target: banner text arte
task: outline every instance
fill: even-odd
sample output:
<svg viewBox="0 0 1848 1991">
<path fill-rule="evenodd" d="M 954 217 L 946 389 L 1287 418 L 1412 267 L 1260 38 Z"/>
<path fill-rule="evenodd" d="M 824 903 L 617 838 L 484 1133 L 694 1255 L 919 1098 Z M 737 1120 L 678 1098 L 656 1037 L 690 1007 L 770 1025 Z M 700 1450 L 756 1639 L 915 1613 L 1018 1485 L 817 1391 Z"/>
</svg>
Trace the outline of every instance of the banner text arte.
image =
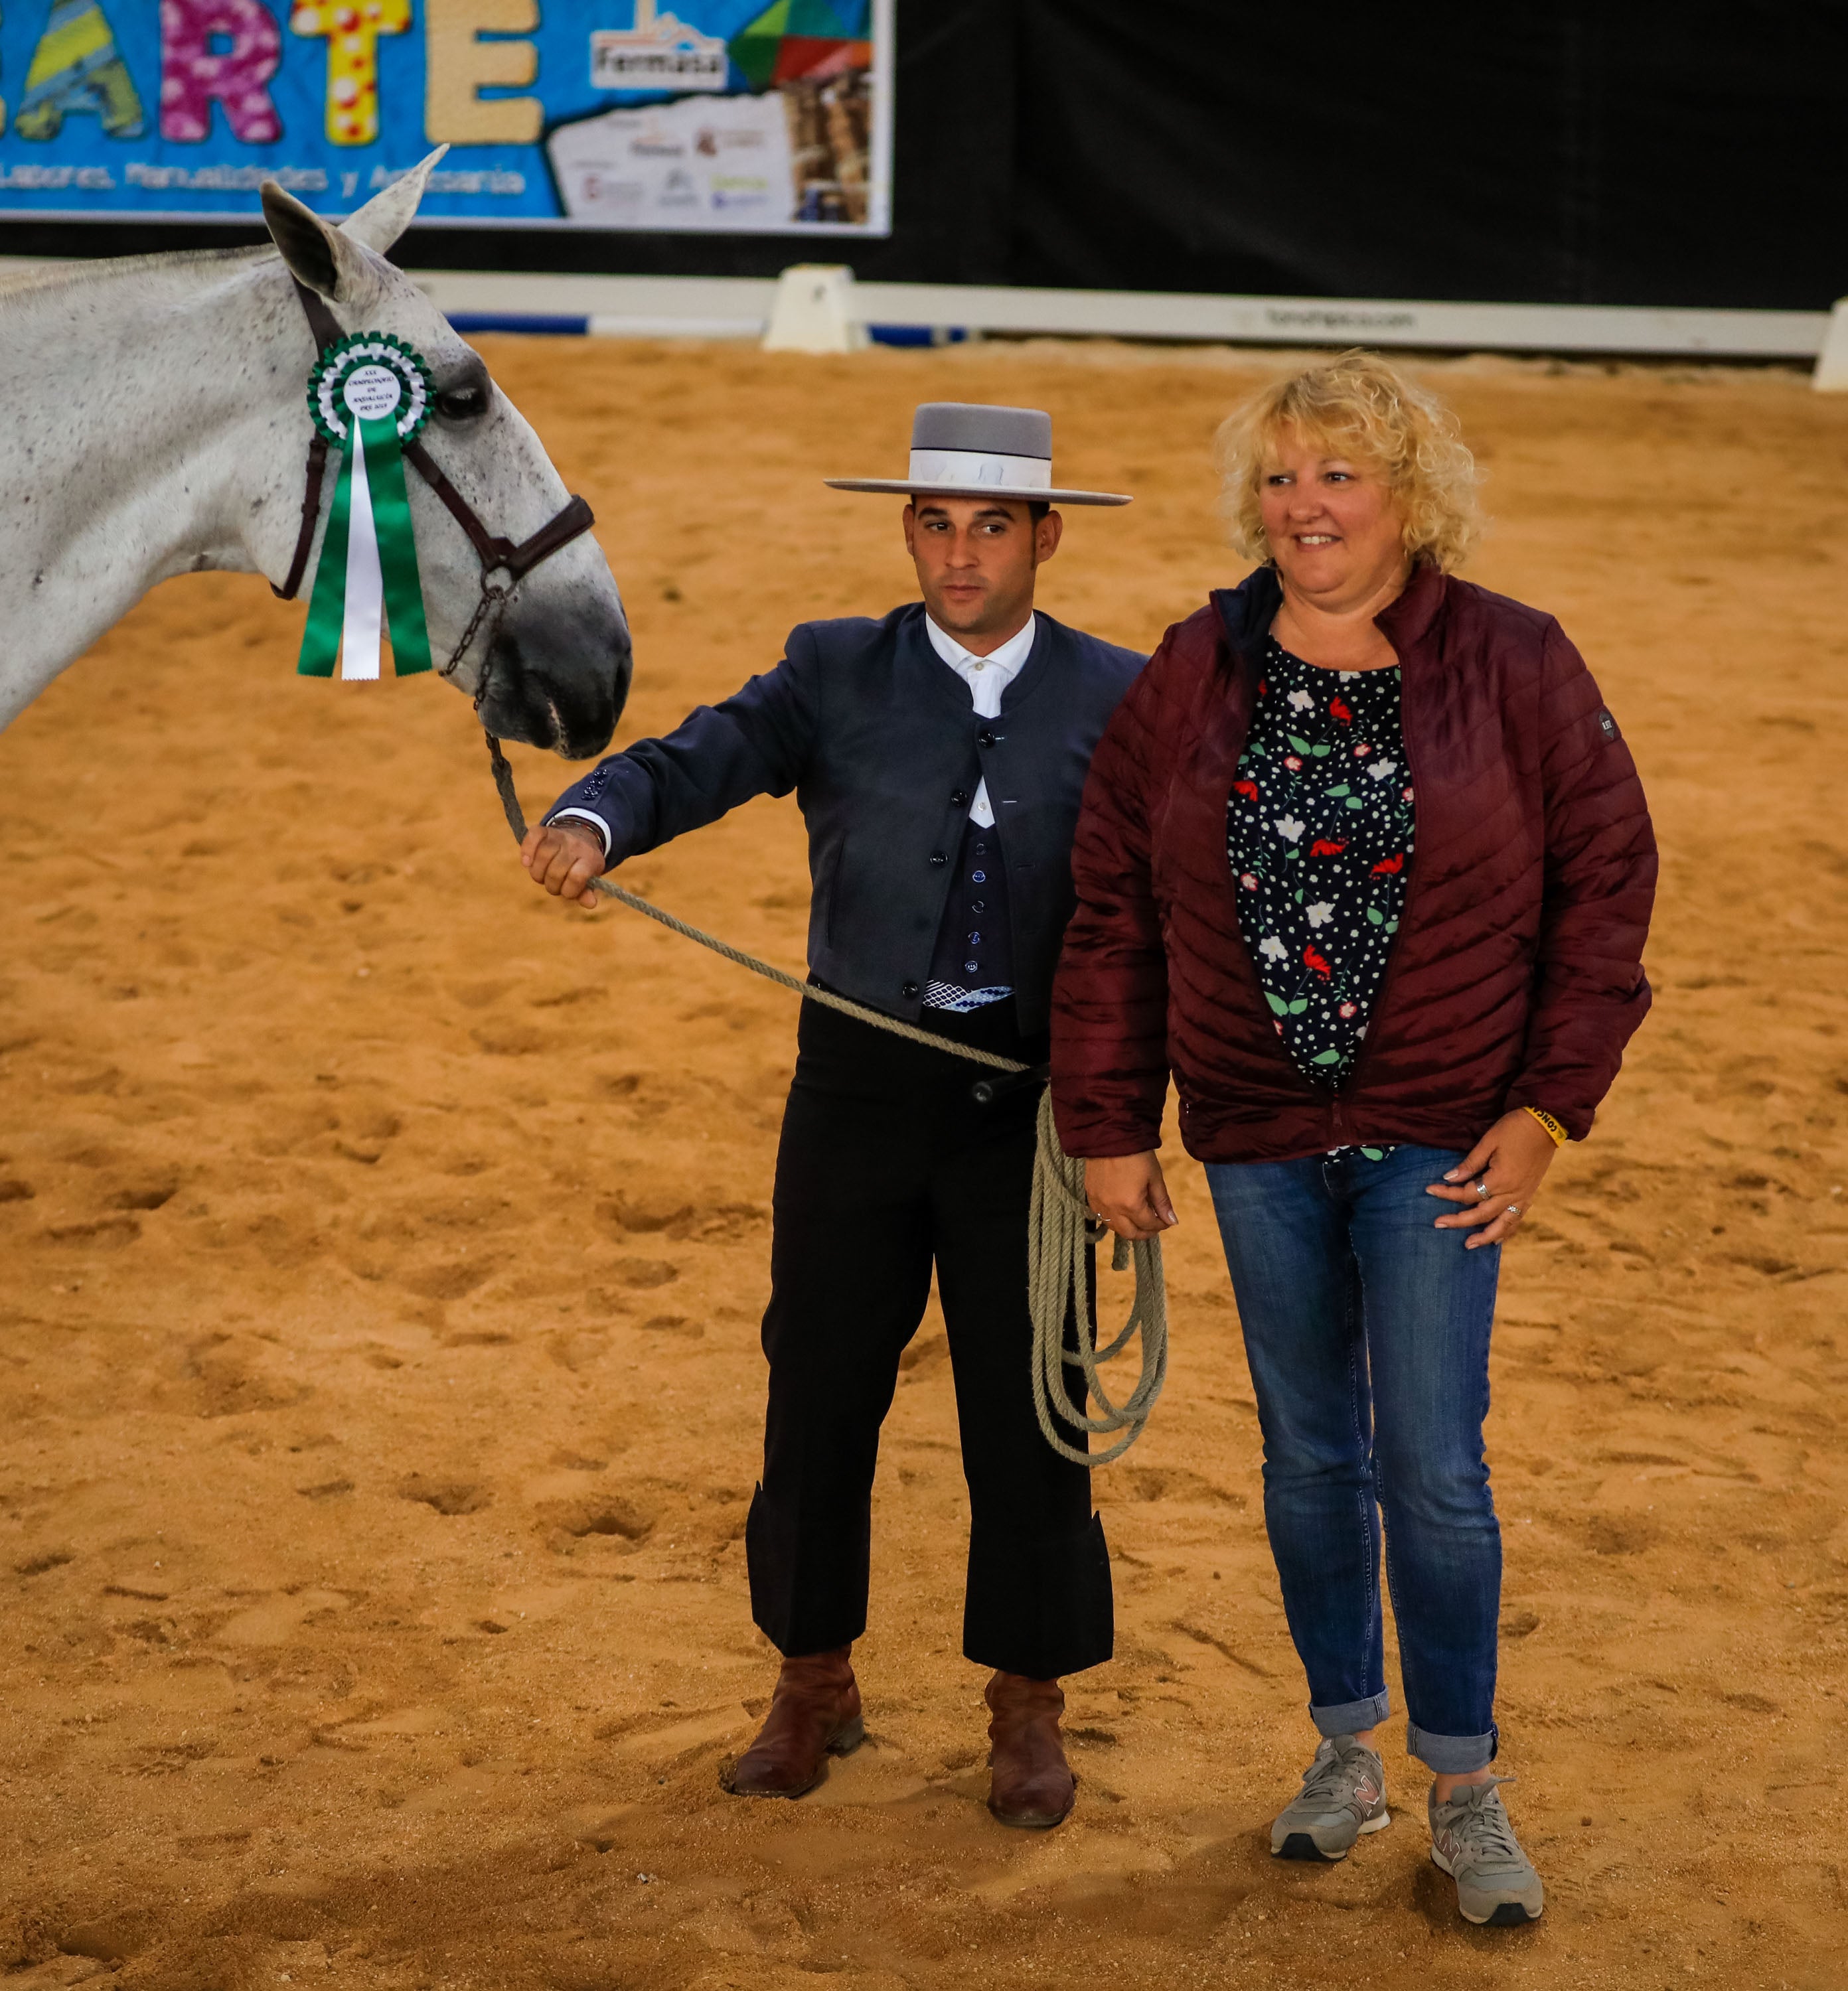
<svg viewBox="0 0 1848 1991">
<path fill-rule="evenodd" d="M 325 43 L 323 113 L 326 139 L 338 146 L 366 146 L 379 137 L 380 40 L 412 29 L 414 0 L 306 0 L 284 11 L 254 0 L 160 0 L 157 105 L 159 136 L 174 143 L 201 143 L 210 138 L 215 106 L 240 144 L 265 146 L 281 140 L 284 130 L 271 87 L 283 59 L 282 11 L 291 35 Z M 530 39 L 481 40 L 485 32 L 508 36 L 539 26 L 539 0 L 424 0 L 426 82 L 425 128 L 437 143 L 532 145 L 539 138 L 545 114 L 538 97 L 482 98 L 484 88 L 531 84 L 538 75 L 538 49 Z M 112 138 L 141 138 L 149 129 L 144 95 L 123 56 L 111 13 L 141 10 L 138 0 L 55 0 L 29 61 L 15 128 L 20 138 L 42 142 L 58 138 L 67 113 L 94 113 Z"/>
</svg>

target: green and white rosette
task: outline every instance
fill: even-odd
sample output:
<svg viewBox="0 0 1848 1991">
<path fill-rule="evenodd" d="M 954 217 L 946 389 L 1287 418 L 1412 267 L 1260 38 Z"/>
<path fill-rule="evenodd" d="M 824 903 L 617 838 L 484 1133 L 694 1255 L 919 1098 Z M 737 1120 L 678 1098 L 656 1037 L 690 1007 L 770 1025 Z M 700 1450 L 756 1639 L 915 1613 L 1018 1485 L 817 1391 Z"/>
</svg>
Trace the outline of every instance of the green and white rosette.
<svg viewBox="0 0 1848 1991">
<path fill-rule="evenodd" d="M 353 334 L 324 349 L 310 376 L 308 399 L 316 428 L 342 454 L 341 466 L 316 573 L 298 665 L 299 674 L 331 677 L 339 659 L 346 680 L 379 679 L 381 631 L 388 621 L 397 676 L 429 671 L 431 659 L 401 450 L 424 427 L 431 405 L 431 376 L 426 362 L 413 348 L 390 334 Z"/>
</svg>

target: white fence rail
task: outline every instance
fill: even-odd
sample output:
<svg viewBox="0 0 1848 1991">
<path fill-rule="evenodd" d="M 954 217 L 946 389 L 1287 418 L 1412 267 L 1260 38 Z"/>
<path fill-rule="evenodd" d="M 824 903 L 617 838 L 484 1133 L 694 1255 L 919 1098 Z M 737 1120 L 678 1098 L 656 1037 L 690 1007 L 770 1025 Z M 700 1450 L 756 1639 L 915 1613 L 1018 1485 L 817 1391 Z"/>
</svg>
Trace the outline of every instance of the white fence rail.
<svg viewBox="0 0 1848 1991">
<path fill-rule="evenodd" d="M 1359 345 L 1434 349 L 1524 351 L 1814 360 L 1823 345 L 1829 313 L 1271 298 L 857 282 L 849 290 L 859 322 L 875 328 L 1284 345 Z M 458 318 L 583 321 L 581 329 L 611 335 L 761 338 L 769 320 L 778 288 L 776 279 L 518 275 L 426 271 L 416 279 L 446 313 Z"/>
</svg>

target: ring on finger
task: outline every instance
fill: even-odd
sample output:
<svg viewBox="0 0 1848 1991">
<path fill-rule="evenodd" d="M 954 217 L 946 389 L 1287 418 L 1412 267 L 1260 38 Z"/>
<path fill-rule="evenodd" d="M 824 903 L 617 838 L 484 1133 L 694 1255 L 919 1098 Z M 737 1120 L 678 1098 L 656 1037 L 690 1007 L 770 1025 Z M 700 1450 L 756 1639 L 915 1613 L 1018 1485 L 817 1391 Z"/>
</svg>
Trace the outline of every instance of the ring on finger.
<svg viewBox="0 0 1848 1991">
<path fill-rule="evenodd" d="M 1510 1203 L 1506 1206 L 1503 1213 L 1504 1216 L 1513 1217 L 1518 1220 L 1523 1214 L 1521 1208 L 1517 1203 Z"/>
<path fill-rule="evenodd" d="M 1486 1200 L 1491 1193 L 1486 1178 L 1478 1180 L 1474 1186 L 1479 1200 Z"/>
</svg>

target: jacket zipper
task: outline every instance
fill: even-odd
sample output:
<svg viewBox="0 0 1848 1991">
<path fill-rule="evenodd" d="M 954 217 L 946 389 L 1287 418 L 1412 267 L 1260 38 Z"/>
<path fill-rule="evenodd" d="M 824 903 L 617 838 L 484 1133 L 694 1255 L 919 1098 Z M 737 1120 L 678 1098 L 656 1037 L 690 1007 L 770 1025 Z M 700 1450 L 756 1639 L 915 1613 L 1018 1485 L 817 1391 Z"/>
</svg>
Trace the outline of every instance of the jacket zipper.
<svg viewBox="0 0 1848 1991">
<path fill-rule="evenodd" d="M 1230 869 L 1229 838 L 1223 832 L 1229 815 L 1233 781 L 1237 778 L 1236 755 L 1225 796 L 1218 808 L 1217 819 L 1220 825 L 1220 856 L 1224 869 L 1231 937 L 1245 955 L 1255 988 L 1262 994 L 1262 979 L 1244 939 L 1237 904 L 1237 884 Z M 1280 1039 L 1275 1046 L 1279 1064 L 1296 1081 L 1309 1098 L 1319 1101 L 1326 1095 L 1326 1089 L 1304 1074 Z M 1254 710 L 1247 721 L 1245 740 L 1241 743 L 1240 751 L 1249 740 L 1251 721 L 1255 716 L 1256 689 L 1262 667 L 1247 655 L 1241 642 L 1234 641 L 1227 628 L 1228 645 L 1237 669 L 1250 671 Z M 1339 1101 L 1335 1103 L 1336 1125 L 1339 1125 Z M 1180 1110 L 1184 1116 L 1188 1107 L 1183 1095 Z M 1222 628 L 1226 624 L 1221 611 Z"/>
</svg>

